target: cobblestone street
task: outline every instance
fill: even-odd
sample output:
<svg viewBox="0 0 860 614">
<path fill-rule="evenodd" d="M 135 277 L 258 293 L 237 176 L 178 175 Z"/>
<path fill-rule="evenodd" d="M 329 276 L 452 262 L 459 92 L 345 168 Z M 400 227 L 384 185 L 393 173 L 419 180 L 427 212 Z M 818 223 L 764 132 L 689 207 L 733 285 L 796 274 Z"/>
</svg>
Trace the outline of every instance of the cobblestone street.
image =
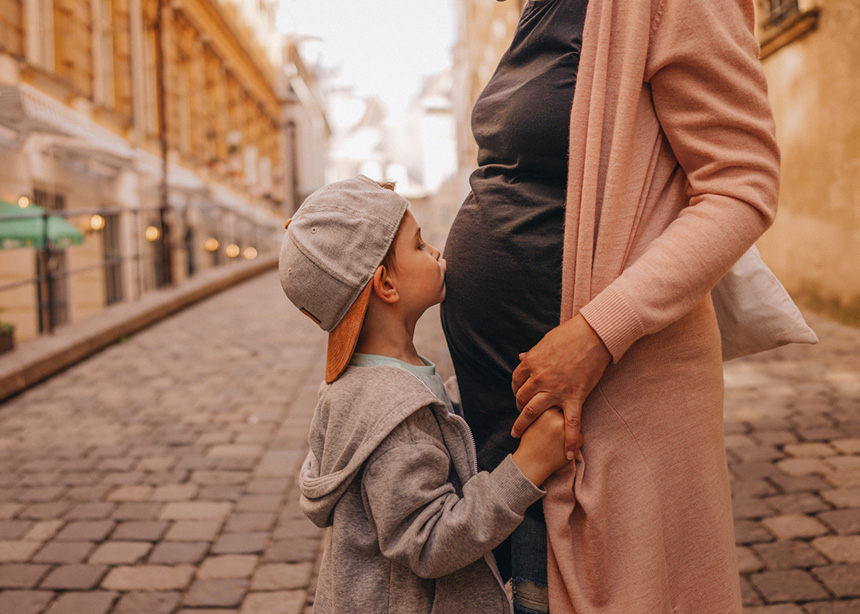
<svg viewBox="0 0 860 614">
<path fill-rule="evenodd" d="M 287 302 L 273 273 L 267 273 L 179 313 L 0 405 L 0 614 L 300 614 L 310 611 L 321 534 L 299 510 L 296 475 L 305 453 L 306 431 L 323 371 L 325 335 Z M 738 551 L 746 614 L 844 614 L 860 612 L 860 331 L 810 317 L 823 343 L 817 346 L 791 347 L 726 364 L 726 443 L 733 483 Z M 443 378 L 452 373 L 434 311 L 420 322 L 417 347 L 436 363 Z"/>
</svg>

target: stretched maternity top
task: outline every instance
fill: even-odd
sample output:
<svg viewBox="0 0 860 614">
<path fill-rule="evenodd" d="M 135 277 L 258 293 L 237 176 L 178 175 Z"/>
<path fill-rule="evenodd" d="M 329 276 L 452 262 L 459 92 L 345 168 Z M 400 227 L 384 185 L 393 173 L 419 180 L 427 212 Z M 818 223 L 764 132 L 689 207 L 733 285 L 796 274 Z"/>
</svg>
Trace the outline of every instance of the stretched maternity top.
<svg viewBox="0 0 860 614">
<path fill-rule="evenodd" d="M 577 74 L 586 8 L 586 0 L 544 0 L 526 4 L 511 44 L 472 110 L 472 128 L 478 147 L 478 168 L 470 178 L 471 189 L 451 228 L 445 250 L 447 264 L 447 297 L 442 306 L 442 319 L 461 393 L 464 414 L 475 436 L 481 469 L 493 469 L 519 442 L 508 435 L 517 414 L 510 376 L 519 362 L 518 355 L 534 346 L 548 331 L 559 324 L 561 297 L 561 271 L 567 174 L 570 114 Z"/>
</svg>

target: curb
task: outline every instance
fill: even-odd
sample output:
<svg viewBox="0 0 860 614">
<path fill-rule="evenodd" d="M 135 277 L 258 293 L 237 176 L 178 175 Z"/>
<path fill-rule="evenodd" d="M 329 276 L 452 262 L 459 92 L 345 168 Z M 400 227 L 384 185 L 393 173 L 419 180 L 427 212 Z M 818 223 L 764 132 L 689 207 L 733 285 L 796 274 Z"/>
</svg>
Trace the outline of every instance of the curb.
<svg viewBox="0 0 860 614">
<path fill-rule="evenodd" d="M 117 341 L 214 294 L 263 273 L 277 268 L 278 257 L 276 253 L 253 261 L 233 264 L 204 271 L 178 286 L 151 292 L 136 300 L 109 307 L 89 318 L 58 329 L 54 334 L 28 340 L 7 355 L 0 357 L 0 402 L 101 350 Z"/>
</svg>

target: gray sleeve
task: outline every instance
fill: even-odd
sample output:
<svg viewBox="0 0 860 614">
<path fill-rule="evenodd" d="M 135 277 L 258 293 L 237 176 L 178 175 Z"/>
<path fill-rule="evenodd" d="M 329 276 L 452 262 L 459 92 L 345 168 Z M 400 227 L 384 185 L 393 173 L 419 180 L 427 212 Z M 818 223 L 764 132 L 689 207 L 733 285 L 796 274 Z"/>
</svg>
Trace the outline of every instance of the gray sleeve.
<svg viewBox="0 0 860 614">
<path fill-rule="evenodd" d="M 369 460 L 364 472 L 363 487 L 370 512 L 376 525 L 381 552 L 386 558 L 408 567 L 420 577 L 433 578 L 447 575 L 479 559 L 505 539 L 521 521 L 526 508 L 546 492 L 533 485 L 522 473 L 509 455 L 493 472 L 481 472 L 467 481 L 460 497 L 449 480 L 451 465 L 450 456 L 440 441 L 423 432 L 413 429 L 410 435 Z"/>
</svg>

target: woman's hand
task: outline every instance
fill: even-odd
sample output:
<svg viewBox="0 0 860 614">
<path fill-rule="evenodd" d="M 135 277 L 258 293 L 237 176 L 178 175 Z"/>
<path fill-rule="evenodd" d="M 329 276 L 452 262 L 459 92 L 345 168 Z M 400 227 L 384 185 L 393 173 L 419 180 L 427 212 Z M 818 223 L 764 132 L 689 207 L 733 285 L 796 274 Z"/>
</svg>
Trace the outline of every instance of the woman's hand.
<svg viewBox="0 0 860 614">
<path fill-rule="evenodd" d="M 568 459 L 572 459 L 582 444 L 581 425 L 581 410 L 586 398 L 597 384 L 611 360 L 611 355 L 600 338 L 581 315 L 577 314 L 574 318 L 549 331 L 540 342 L 525 354 L 520 355 L 521 362 L 512 374 L 512 386 L 520 414 L 513 426 L 512 437 L 519 437 L 537 417 L 550 408 L 561 408 L 565 418 L 565 450 Z"/>
</svg>

